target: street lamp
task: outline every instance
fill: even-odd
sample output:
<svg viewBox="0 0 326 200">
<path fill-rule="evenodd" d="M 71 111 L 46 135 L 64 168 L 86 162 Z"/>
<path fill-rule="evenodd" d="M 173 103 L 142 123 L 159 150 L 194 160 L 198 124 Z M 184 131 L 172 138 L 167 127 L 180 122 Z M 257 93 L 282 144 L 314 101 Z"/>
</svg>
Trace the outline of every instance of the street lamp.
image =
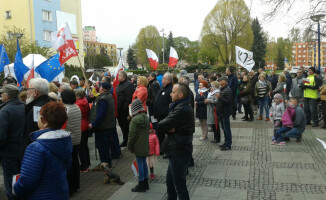
<svg viewBox="0 0 326 200">
<path fill-rule="evenodd" d="M 16 38 L 18 41 L 23 35 L 23 33 L 13 33 L 12 36 Z"/>
<path fill-rule="evenodd" d="M 321 15 L 315 15 L 310 17 L 310 19 L 314 21 L 315 22 L 317 22 L 318 26 L 318 70 L 320 71 L 321 64 L 320 55 L 320 20 L 326 16 L 323 14 L 319 14 Z"/>
<path fill-rule="evenodd" d="M 164 34 L 164 29 L 161 29 L 160 33 L 161 31 L 163 34 L 163 54 L 162 63 L 164 63 L 164 49 L 165 51 L 164 42 L 164 36 L 165 32 Z"/>
</svg>

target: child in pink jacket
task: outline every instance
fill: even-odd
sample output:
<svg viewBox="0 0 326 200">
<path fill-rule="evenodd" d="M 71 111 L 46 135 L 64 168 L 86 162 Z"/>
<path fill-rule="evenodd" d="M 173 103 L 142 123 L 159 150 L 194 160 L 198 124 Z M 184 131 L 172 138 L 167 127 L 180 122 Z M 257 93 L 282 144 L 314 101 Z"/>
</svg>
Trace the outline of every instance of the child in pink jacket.
<svg viewBox="0 0 326 200">
<path fill-rule="evenodd" d="M 150 122 L 149 137 L 149 155 L 147 158 L 147 164 L 150 169 L 151 175 L 150 174 L 150 179 L 155 179 L 154 172 L 154 166 L 157 162 L 157 156 L 161 155 L 160 154 L 160 150 L 159 141 L 155 131 L 153 128 L 152 122 L 151 124 Z"/>
</svg>

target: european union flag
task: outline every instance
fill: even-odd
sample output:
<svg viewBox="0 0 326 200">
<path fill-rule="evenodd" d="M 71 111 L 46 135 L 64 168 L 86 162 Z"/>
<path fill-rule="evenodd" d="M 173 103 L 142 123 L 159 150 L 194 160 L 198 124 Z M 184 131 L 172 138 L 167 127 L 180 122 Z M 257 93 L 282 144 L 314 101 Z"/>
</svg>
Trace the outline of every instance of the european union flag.
<svg viewBox="0 0 326 200">
<path fill-rule="evenodd" d="M 59 61 L 59 54 L 57 54 L 51 57 L 47 60 L 40 64 L 35 70 L 41 77 L 49 81 L 50 82 L 64 70 L 64 65 L 61 65 Z"/>
<path fill-rule="evenodd" d="M 24 78 L 24 74 L 30 70 L 23 62 L 21 52 L 19 45 L 19 41 L 17 39 L 17 52 L 15 58 L 14 65 L 14 69 L 15 75 L 19 84 L 20 86 Z"/>
<path fill-rule="evenodd" d="M 4 70 L 4 66 L 10 64 L 10 62 L 4 46 L 5 45 L 0 45 L 0 72 L 3 72 Z"/>
</svg>

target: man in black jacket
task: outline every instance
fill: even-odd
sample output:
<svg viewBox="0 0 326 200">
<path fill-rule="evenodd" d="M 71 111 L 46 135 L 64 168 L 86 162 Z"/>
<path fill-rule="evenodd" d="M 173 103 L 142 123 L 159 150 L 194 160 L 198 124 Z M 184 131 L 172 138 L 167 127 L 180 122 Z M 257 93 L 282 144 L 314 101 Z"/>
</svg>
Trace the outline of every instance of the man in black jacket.
<svg viewBox="0 0 326 200">
<path fill-rule="evenodd" d="M 162 82 L 162 87 L 155 97 L 154 106 L 154 116 L 158 121 L 158 123 L 168 115 L 169 111 L 169 106 L 172 101 L 171 98 L 170 94 L 171 94 L 173 86 L 172 83 L 173 78 L 171 74 L 170 73 L 166 73 L 163 77 Z M 158 138 L 161 145 L 162 144 L 164 137 L 164 135 L 158 134 Z"/>
<path fill-rule="evenodd" d="M 168 199 L 176 199 L 189 200 L 189 195 L 186 184 L 186 177 L 188 165 L 191 158 L 192 152 L 192 146 L 193 134 L 195 130 L 193 110 L 189 104 L 189 99 L 188 97 L 189 87 L 181 82 L 180 84 L 176 84 L 173 88 L 171 95 L 173 103 L 169 106 L 169 115 L 159 122 L 158 126 L 158 130 L 159 134 L 163 134 L 167 133 L 167 137 L 164 141 L 162 147 L 163 152 L 169 156 L 169 165 L 167 171 L 166 180 Z"/>
<path fill-rule="evenodd" d="M 276 75 L 274 70 L 273 70 L 269 73 L 271 74 L 267 77 L 267 81 L 271 82 L 272 88 L 273 91 L 276 87 L 278 82 L 278 76 Z"/>
<path fill-rule="evenodd" d="M 216 93 L 216 97 L 218 98 L 217 107 L 217 111 L 220 118 L 221 126 L 223 130 L 225 138 L 225 143 L 222 145 L 220 147 L 222 151 L 229 150 L 231 150 L 232 140 L 232 135 L 230 125 L 230 116 L 232 112 L 232 105 L 229 103 L 232 101 L 233 95 L 232 97 L 232 92 L 230 88 L 227 83 L 227 77 L 221 77 L 219 80 L 221 91 L 220 93 Z"/>
<path fill-rule="evenodd" d="M 25 118 L 24 113 L 25 107 L 24 103 L 18 100 L 18 95 L 19 91 L 18 87 L 12 84 L 8 84 L 0 90 L 3 103 L 0 106 L 0 155 L 3 171 L 3 175 L 6 192 L 8 199 L 21 199 L 12 196 L 12 176 L 20 173 L 20 160 L 22 143 L 21 140 L 21 135 L 23 134 L 24 128 Z"/>
<path fill-rule="evenodd" d="M 47 80 L 42 78 L 35 78 L 30 80 L 29 84 L 29 88 L 27 88 L 27 94 L 26 105 L 25 114 L 26 118 L 25 123 L 25 130 L 23 134 L 23 155 L 27 146 L 31 143 L 31 140 L 29 136 L 30 134 L 31 133 L 39 129 L 37 123 L 38 122 L 37 118 L 34 114 L 40 111 L 40 108 L 47 103 L 50 102 L 50 98 L 48 96 L 49 85 Z"/>
<path fill-rule="evenodd" d="M 127 144 L 129 132 L 129 122 L 127 118 L 129 114 L 129 104 L 130 104 L 132 100 L 132 96 L 134 92 L 134 87 L 133 83 L 128 80 L 127 73 L 124 71 L 120 71 L 118 75 L 119 84 L 116 89 L 117 97 L 117 102 L 118 122 L 123 134 L 123 141 L 120 145 L 120 147 L 125 147 Z"/>
<path fill-rule="evenodd" d="M 232 97 L 233 95 L 232 101 L 231 101 L 228 103 L 232 102 L 232 115 L 234 121 L 236 118 L 236 113 L 237 109 L 235 101 L 237 91 L 239 87 L 238 83 L 237 76 L 234 75 L 234 71 L 233 67 L 228 67 L 226 70 L 226 74 L 228 77 L 228 85 L 232 92 Z"/>
<path fill-rule="evenodd" d="M 154 102 L 156 95 L 159 91 L 160 89 L 160 85 L 156 78 L 156 74 L 153 72 L 149 75 L 148 80 L 149 80 L 148 93 L 147 103 L 150 120 L 152 124 L 154 129 L 157 130 L 157 121 L 154 116 Z"/>
</svg>

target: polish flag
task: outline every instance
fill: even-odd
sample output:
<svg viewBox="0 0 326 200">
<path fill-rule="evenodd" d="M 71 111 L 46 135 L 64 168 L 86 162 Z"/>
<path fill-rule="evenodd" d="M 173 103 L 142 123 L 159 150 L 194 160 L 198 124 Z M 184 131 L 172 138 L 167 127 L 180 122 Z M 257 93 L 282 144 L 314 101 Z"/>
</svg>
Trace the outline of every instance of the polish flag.
<svg viewBox="0 0 326 200">
<path fill-rule="evenodd" d="M 29 84 L 30 80 L 34 78 L 35 77 L 34 74 L 34 56 L 33 54 L 32 61 L 32 65 L 30 69 L 30 72 L 26 81 L 26 87 L 29 88 Z"/>
<path fill-rule="evenodd" d="M 304 78 L 303 80 L 303 84 L 304 83 L 310 84 L 310 79 L 308 79 Z"/>
<path fill-rule="evenodd" d="M 170 51 L 169 62 L 168 66 L 173 68 L 177 63 L 178 61 L 178 55 L 176 51 L 173 47 L 170 47 Z"/>
<path fill-rule="evenodd" d="M 60 64 L 63 64 L 71 58 L 71 57 L 78 56 L 78 54 L 72 37 L 71 34 L 68 24 L 67 23 L 63 25 L 62 25 L 60 29 L 56 32 L 52 32 L 51 35 L 51 39 L 52 47 L 58 50 L 59 50 L 60 54 L 59 60 Z"/>
<path fill-rule="evenodd" d="M 116 118 L 118 116 L 117 109 L 117 97 L 116 88 L 119 84 L 118 75 L 119 71 L 125 70 L 123 68 L 122 61 L 121 57 L 118 65 L 116 69 L 115 68 L 114 76 L 115 78 L 113 82 L 113 95 L 115 106 L 115 114 Z"/>
<path fill-rule="evenodd" d="M 157 69 L 158 63 L 158 58 L 156 54 L 152 50 L 146 49 L 146 52 L 150 63 L 151 69 L 152 67 L 155 71 Z"/>
<path fill-rule="evenodd" d="M 136 178 L 137 175 L 138 177 L 138 166 L 136 160 L 134 160 L 131 166 L 131 168 Z"/>
</svg>

